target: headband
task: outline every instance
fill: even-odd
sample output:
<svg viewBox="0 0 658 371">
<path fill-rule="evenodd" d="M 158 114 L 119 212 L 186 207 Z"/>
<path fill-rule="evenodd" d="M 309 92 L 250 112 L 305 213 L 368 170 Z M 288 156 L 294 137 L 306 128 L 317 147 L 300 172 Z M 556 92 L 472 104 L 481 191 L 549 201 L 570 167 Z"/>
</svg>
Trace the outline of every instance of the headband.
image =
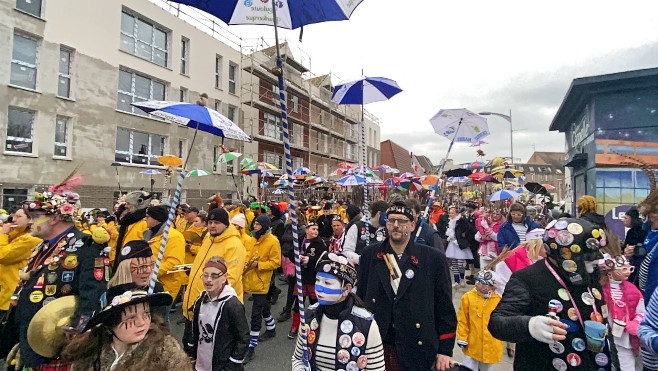
<svg viewBox="0 0 658 371">
<path fill-rule="evenodd" d="M 391 215 L 392 214 L 400 214 L 405 216 L 410 220 L 414 220 L 414 215 L 411 209 L 411 208 L 405 206 L 400 204 L 394 204 L 387 209 L 386 214 L 387 217 Z"/>
<path fill-rule="evenodd" d="M 208 260 L 205 265 L 203 269 L 208 268 L 210 267 L 218 269 L 223 273 L 226 274 L 227 270 L 227 268 L 225 264 L 219 261 Z"/>
<path fill-rule="evenodd" d="M 324 252 L 316 265 L 317 272 L 322 272 L 331 274 L 354 286 L 357 279 L 357 270 L 350 264 L 345 256 L 333 253 Z"/>
</svg>

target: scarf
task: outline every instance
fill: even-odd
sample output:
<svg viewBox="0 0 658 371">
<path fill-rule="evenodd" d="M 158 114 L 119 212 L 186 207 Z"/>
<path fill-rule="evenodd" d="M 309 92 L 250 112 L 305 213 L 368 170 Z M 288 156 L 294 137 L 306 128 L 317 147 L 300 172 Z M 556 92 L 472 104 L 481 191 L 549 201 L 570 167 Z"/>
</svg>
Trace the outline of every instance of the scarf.
<svg viewBox="0 0 658 371">
<path fill-rule="evenodd" d="M 329 252 L 338 253 L 342 252 L 342 248 L 344 241 L 345 236 L 345 232 L 344 231 L 339 237 L 333 236 L 330 238 Z"/>
<path fill-rule="evenodd" d="M 119 251 L 123 246 L 123 242 L 126 233 L 129 226 L 136 223 L 140 221 L 146 217 L 146 209 L 139 209 L 128 213 L 121 218 L 119 222 L 119 233 L 116 246 Z"/>
</svg>

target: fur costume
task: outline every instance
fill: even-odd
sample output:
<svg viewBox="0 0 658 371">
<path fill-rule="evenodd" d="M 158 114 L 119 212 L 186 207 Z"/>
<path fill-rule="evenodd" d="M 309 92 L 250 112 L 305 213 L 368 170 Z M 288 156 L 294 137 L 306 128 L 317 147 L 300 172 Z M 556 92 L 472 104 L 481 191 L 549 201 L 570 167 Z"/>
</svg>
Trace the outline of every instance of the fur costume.
<svg viewBox="0 0 658 371">
<path fill-rule="evenodd" d="M 157 370 L 160 371 L 191 371 L 192 367 L 191 363 L 178 342 L 174 337 L 166 333 L 156 324 L 152 323 L 148 333 L 144 339 L 140 343 L 129 346 L 128 350 L 123 354 L 121 359 L 114 370 L 131 371 Z M 109 371 L 111 366 L 115 359 L 115 353 L 110 343 L 103 344 L 100 356 L 100 368 L 95 369 L 94 365 L 96 356 L 72 362 L 71 371 L 86 371 L 90 370 Z"/>
</svg>

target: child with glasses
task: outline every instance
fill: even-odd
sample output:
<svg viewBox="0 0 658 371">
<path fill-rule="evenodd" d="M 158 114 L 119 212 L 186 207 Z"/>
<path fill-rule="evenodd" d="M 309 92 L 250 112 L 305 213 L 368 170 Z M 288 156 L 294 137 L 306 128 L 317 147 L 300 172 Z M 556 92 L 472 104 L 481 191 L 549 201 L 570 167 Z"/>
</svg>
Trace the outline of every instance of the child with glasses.
<svg viewBox="0 0 658 371">
<path fill-rule="evenodd" d="M 638 288 L 627 280 L 635 268 L 622 253 L 617 239 L 613 236 L 608 243 L 608 250 L 617 256 L 613 257 L 609 254 L 605 254 L 599 265 L 601 272 L 601 281 L 602 289 L 609 312 L 608 322 L 612 329 L 612 333 L 617 351 L 620 364 L 622 370 L 634 370 L 636 359 L 640 351 L 640 342 L 638 336 L 638 330 L 645 314 L 645 304 L 642 294 Z"/>
</svg>

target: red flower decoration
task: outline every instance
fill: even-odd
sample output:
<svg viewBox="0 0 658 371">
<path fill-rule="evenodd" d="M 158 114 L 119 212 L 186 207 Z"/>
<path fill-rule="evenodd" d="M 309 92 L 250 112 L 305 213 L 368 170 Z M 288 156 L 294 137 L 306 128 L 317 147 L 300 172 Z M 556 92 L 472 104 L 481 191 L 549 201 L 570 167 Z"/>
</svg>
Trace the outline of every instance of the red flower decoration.
<svg viewBox="0 0 658 371">
<path fill-rule="evenodd" d="M 61 206 L 59 212 L 63 215 L 73 215 L 74 213 L 74 209 L 73 205 L 69 204 L 65 204 Z"/>
<path fill-rule="evenodd" d="M 410 256 L 410 259 L 412 263 L 413 264 L 417 266 L 419 263 L 419 262 L 418 258 L 414 256 Z"/>
<path fill-rule="evenodd" d="M 382 260 L 383 260 L 384 252 L 381 252 L 381 251 L 377 253 L 376 258 Z"/>
</svg>

